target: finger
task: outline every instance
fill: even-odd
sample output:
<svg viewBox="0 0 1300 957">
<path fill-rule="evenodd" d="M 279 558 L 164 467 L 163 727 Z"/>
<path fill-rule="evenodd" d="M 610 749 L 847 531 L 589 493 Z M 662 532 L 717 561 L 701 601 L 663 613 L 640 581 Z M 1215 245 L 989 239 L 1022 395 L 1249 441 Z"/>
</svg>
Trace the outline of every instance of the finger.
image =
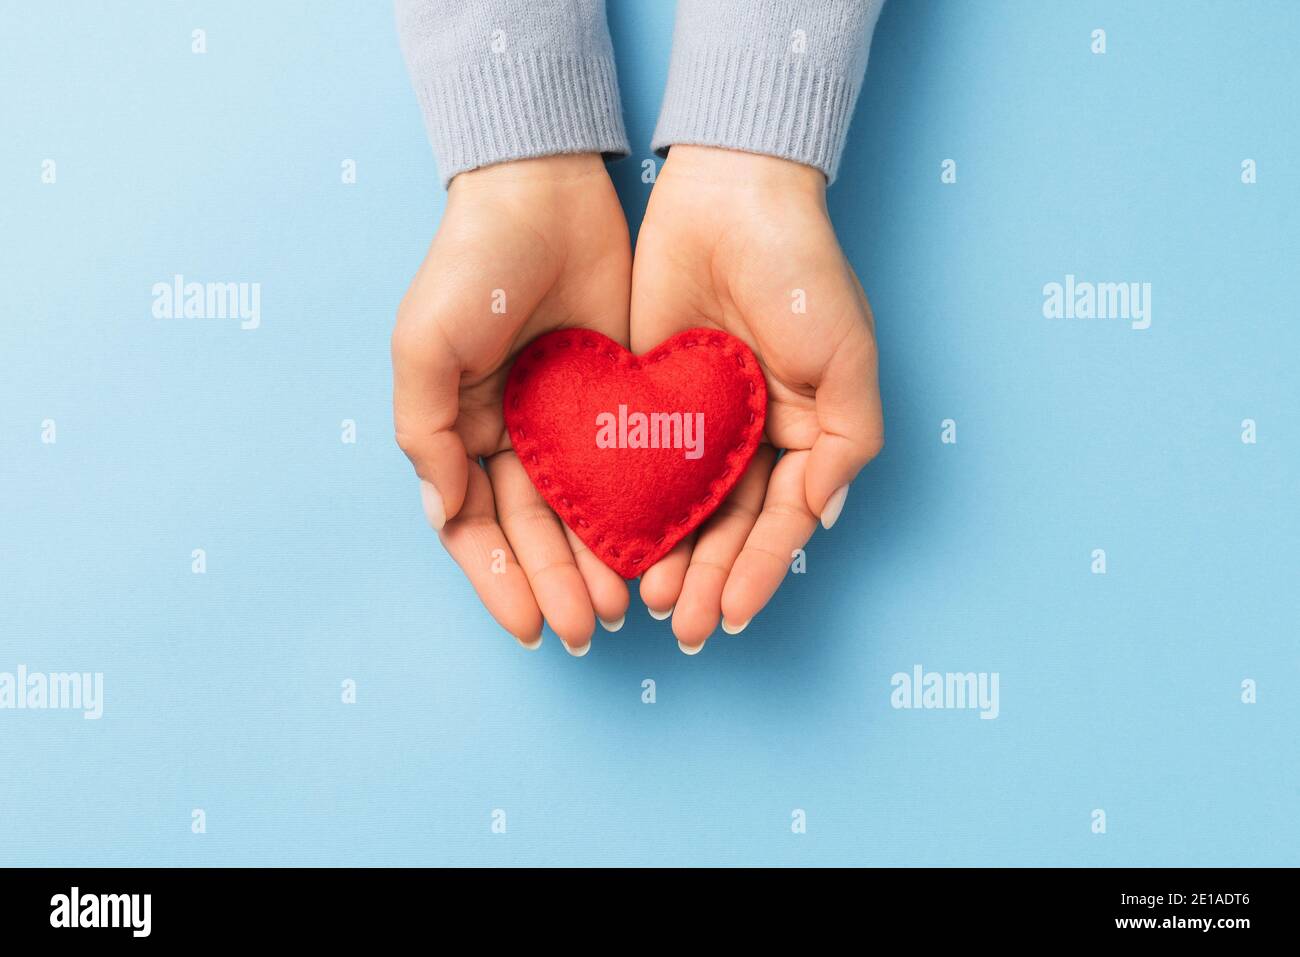
<svg viewBox="0 0 1300 957">
<path fill-rule="evenodd" d="M 707 270 L 701 273 L 701 263 L 710 262 L 711 256 L 690 236 L 662 235 L 663 229 L 641 233 L 633 259 L 630 304 L 630 342 L 633 353 L 642 354 L 677 332 L 712 323 L 721 310 Z"/>
<path fill-rule="evenodd" d="M 834 353 L 815 389 L 816 413 L 820 432 L 813 444 L 807 464 L 804 492 L 808 509 L 820 518 L 824 528 L 831 528 L 841 513 L 849 485 L 866 463 L 876 456 L 883 446 L 883 422 L 877 376 L 876 350 L 865 323 L 848 337 Z"/>
<path fill-rule="evenodd" d="M 759 515 L 776 454 L 771 445 L 761 444 L 739 483 L 699 532 L 673 616 L 673 630 L 684 652 L 694 654 L 717 627 L 721 613 L 721 598 L 727 578 Z M 724 621 L 724 629 L 733 634 L 744 628 L 743 624 Z"/>
<path fill-rule="evenodd" d="M 816 527 L 817 518 L 808 508 L 804 495 L 805 470 L 811 454 L 802 450 L 784 454 L 773 469 L 761 512 L 733 566 L 723 590 L 721 603 L 724 620 L 743 628 L 765 605 L 777 589 L 788 570 L 795 550 L 807 542 Z"/>
<path fill-rule="evenodd" d="M 536 490 L 513 451 L 505 451 L 488 459 L 488 474 L 491 479 L 502 529 L 518 556 L 542 615 L 572 654 L 583 655 L 588 651 L 595 625 L 594 611 L 583 579 L 558 519 Z"/>
<path fill-rule="evenodd" d="M 659 620 L 667 619 L 672 613 L 681 589 L 696 535 L 691 534 L 678 543 L 671 551 L 643 573 L 640 579 L 640 595 L 651 616 Z"/>
<path fill-rule="evenodd" d="M 568 527 L 564 526 L 566 538 L 586 587 L 596 615 L 607 632 L 617 632 L 623 626 L 630 600 L 626 581 L 595 555 Z"/>
<path fill-rule="evenodd" d="M 489 613 L 526 648 L 535 649 L 541 642 L 542 617 L 527 580 L 497 520 L 492 488 L 482 468 L 475 463 L 467 463 L 468 484 L 463 506 L 455 517 L 447 522 L 438 534 L 443 545 L 464 572 Z"/>
<path fill-rule="evenodd" d="M 437 530 L 448 520 L 457 515 L 464 504 L 470 464 L 462 439 L 454 428 L 458 417 L 460 370 L 455 355 L 435 325 L 400 316 L 392 338 L 392 359 L 394 374 L 394 422 L 397 442 L 412 463 L 422 482 L 421 493 L 428 521 Z"/>
</svg>

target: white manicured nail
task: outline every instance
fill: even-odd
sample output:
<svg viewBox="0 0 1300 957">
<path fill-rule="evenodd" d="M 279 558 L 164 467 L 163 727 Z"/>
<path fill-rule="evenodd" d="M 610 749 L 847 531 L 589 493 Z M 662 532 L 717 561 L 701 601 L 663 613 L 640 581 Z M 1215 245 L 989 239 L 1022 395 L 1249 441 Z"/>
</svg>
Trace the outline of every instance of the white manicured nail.
<svg viewBox="0 0 1300 957">
<path fill-rule="evenodd" d="M 585 645 L 575 648 L 563 642 L 565 649 L 571 656 L 580 657 L 587 655 L 591 648 L 591 641 L 589 640 Z"/>
<path fill-rule="evenodd" d="M 543 636 L 540 632 L 537 637 L 530 642 L 523 641 L 522 639 L 516 639 L 524 649 L 532 651 L 538 649 L 542 643 Z"/>
<path fill-rule="evenodd" d="M 725 633 L 729 635 L 736 635 L 742 632 L 752 620 L 752 618 L 746 620 L 738 625 L 732 625 L 724 619 L 722 623 L 722 628 Z"/>
<path fill-rule="evenodd" d="M 445 507 L 440 495 L 434 486 L 428 482 L 421 479 L 420 486 L 421 499 L 426 518 L 433 529 L 441 530 L 446 521 Z"/>
<path fill-rule="evenodd" d="M 625 614 L 614 621 L 608 621 L 604 619 L 598 619 L 605 630 L 612 633 L 620 630 L 625 622 L 626 616 Z"/>
<path fill-rule="evenodd" d="M 672 614 L 675 607 L 674 605 L 665 611 L 658 611 L 647 607 L 647 609 L 652 618 L 662 621 L 668 619 Z"/>
<path fill-rule="evenodd" d="M 843 509 L 849 488 L 847 484 L 832 493 L 825 506 L 821 515 L 821 523 L 824 529 L 830 530 L 840 516 Z"/>
<path fill-rule="evenodd" d="M 684 644 L 679 640 L 678 642 L 679 648 L 685 655 L 692 656 L 698 654 L 702 649 L 704 643 L 694 646 L 689 646 Z"/>
</svg>

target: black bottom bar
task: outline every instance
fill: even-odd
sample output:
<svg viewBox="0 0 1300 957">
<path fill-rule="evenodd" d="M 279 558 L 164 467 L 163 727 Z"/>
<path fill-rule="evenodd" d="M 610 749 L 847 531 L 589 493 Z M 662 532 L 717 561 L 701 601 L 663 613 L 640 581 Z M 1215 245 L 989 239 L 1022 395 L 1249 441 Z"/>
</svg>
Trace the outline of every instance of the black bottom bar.
<svg viewBox="0 0 1300 957">
<path fill-rule="evenodd" d="M 8 943 L 24 940 L 95 947 L 102 943 L 323 942 L 374 941 L 411 933 L 472 931 L 489 943 L 515 932 L 538 935 L 536 943 L 582 938 L 607 925 L 628 942 L 699 923 L 702 939 L 723 931 L 733 943 L 774 932 L 774 924 L 820 932 L 845 930 L 862 942 L 904 932 L 919 947 L 949 939 L 980 941 L 1118 939 L 1175 944 L 1207 939 L 1223 945 L 1290 934 L 1295 914 L 1289 904 L 1295 871 L 1275 869 L 1078 869 L 610 871 L 275 869 L 0 869 L 0 937 Z"/>
</svg>

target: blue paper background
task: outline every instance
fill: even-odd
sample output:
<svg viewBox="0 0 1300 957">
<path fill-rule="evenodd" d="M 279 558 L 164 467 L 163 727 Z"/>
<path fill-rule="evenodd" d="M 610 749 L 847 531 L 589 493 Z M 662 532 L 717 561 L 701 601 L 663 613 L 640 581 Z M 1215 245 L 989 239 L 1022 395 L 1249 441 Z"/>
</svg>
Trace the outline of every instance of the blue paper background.
<svg viewBox="0 0 1300 957">
<path fill-rule="evenodd" d="M 400 57 L 388 3 L 119 3 L 4 3 L 0 59 L 0 670 L 103 671 L 105 715 L 0 710 L 0 864 L 841 863 L 890 864 L 1300 864 L 1298 395 L 1300 5 L 1284 2 L 891 2 L 881 22 L 831 213 L 877 312 L 888 446 L 854 486 L 839 526 L 810 543 L 807 566 L 740 638 L 718 635 L 693 659 L 635 601 L 625 629 L 575 661 L 551 637 L 530 655 L 497 629 L 421 518 L 415 479 L 390 437 L 388 337 L 395 307 L 435 228 L 444 199 Z M 665 77 L 673 14 L 668 2 L 609 0 L 633 157 L 613 169 L 634 229 L 649 195 L 640 177 Z M 1153 284 L 1151 328 L 1042 318 L 1042 285 L 1067 275 Z M 152 318 L 150 287 L 173 276 L 262 283 L 262 326 Z M 890 708 L 891 674 L 926 669 L 999 672 L 1001 717 Z M 193 548 L 207 549 L 208 573 L 190 574 Z M 1108 574 L 1090 574 L 1092 549 L 1106 549 Z M 208 53 L 191 54 L 191 29 L 207 30 Z M 1257 160 L 1258 184 L 1240 182 L 1242 159 Z M 944 418 L 958 422 L 958 444 L 939 442 Z M 1095 27 L 1107 30 L 1108 53 L 1089 53 Z M 1242 419 L 1258 421 L 1258 444 L 1241 442 Z M 340 682 L 357 681 L 358 703 L 340 703 Z M 958 183 L 939 182 L 945 158 L 958 161 Z M 341 420 L 357 421 L 357 444 L 340 442 Z M 358 183 L 339 182 L 346 158 L 357 160 Z M 1243 679 L 1257 681 L 1258 703 L 1241 702 Z M 192 809 L 205 809 L 207 833 L 191 833 Z M 40 442 L 43 420 L 56 420 L 57 444 Z M 57 161 L 57 183 L 40 182 L 43 160 Z M 644 678 L 656 681 L 657 703 L 641 703 Z M 807 834 L 792 833 L 793 810 L 807 812 Z"/>
</svg>

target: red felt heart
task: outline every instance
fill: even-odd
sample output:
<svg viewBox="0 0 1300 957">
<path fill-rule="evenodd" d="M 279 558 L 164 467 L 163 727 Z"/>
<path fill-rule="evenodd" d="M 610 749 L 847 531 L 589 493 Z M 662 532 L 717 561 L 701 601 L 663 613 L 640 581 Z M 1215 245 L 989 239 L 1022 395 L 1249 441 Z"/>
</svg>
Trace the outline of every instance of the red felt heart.
<svg viewBox="0 0 1300 957">
<path fill-rule="evenodd" d="M 757 448 L 764 427 L 767 395 L 763 373 L 748 346 L 718 330 L 694 329 L 679 333 L 640 357 L 605 336 L 588 330 L 572 329 L 545 334 L 523 349 L 510 372 L 504 393 L 505 419 L 515 451 L 541 495 L 590 550 L 624 578 L 636 578 L 715 511 L 740 478 Z"/>
</svg>

